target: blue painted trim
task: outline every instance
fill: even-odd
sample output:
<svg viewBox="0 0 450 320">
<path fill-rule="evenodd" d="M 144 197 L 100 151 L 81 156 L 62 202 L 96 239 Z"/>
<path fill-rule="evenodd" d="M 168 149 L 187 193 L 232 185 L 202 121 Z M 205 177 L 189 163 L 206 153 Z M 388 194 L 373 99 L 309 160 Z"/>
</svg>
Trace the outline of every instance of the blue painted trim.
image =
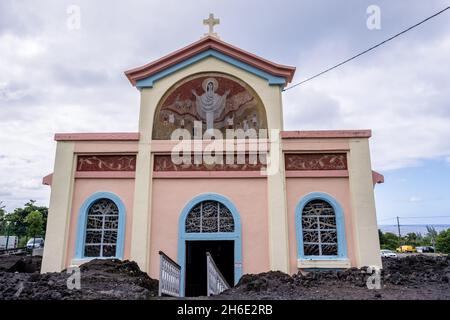
<svg viewBox="0 0 450 320">
<path fill-rule="evenodd" d="M 177 64 L 146 78 L 138 80 L 136 83 L 136 87 L 139 89 L 144 88 L 152 88 L 155 82 L 171 74 L 209 57 L 214 57 L 220 60 L 251 73 L 264 79 L 268 81 L 269 85 L 286 85 L 286 78 L 274 76 L 262 70 L 224 54 L 217 51 L 213 49 L 209 49 L 185 60 Z"/>
<path fill-rule="evenodd" d="M 83 203 L 79 211 L 78 223 L 76 241 L 75 255 L 75 259 L 88 259 L 84 255 L 84 249 L 86 232 L 87 216 L 89 210 L 91 206 L 96 200 L 104 198 L 108 199 L 112 201 L 117 205 L 119 212 L 118 232 L 116 250 L 116 257 L 108 257 L 108 259 L 113 258 L 119 259 L 123 259 L 124 250 L 125 234 L 125 230 L 126 212 L 125 207 L 121 199 L 116 194 L 109 192 L 97 192 L 88 197 Z"/>
<path fill-rule="evenodd" d="M 181 267 L 181 293 L 183 297 L 185 293 L 185 281 L 186 241 L 201 240 L 207 241 L 222 240 L 234 240 L 234 284 L 237 284 L 242 274 L 242 251 L 241 228 L 241 224 L 239 212 L 232 202 L 226 197 L 222 195 L 214 193 L 205 193 L 194 198 L 186 204 L 179 218 L 178 254 L 177 259 L 178 263 Z M 232 214 L 235 225 L 235 232 L 204 233 L 185 233 L 185 221 L 191 209 L 199 203 L 208 200 L 210 200 L 219 202 L 228 208 Z"/>
<path fill-rule="evenodd" d="M 334 198 L 328 194 L 320 192 L 314 192 L 303 197 L 296 207 L 296 214 L 295 218 L 297 243 L 297 256 L 299 260 L 338 260 L 347 258 L 347 249 L 344 214 L 342 208 Z M 336 224 L 338 243 L 338 256 L 308 256 L 304 255 L 302 221 L 302 215 L 303 209 L 308 202 L 313 200 L 322 200 L 328 202 L 333 207 L 336 217 Z"/>
</svg>

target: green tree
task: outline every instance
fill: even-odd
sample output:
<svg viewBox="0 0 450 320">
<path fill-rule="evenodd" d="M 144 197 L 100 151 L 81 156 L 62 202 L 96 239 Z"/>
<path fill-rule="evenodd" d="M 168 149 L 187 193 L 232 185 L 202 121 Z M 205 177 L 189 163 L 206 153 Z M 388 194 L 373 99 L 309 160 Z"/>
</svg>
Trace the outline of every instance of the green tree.
<svg viewBox="0 0 450 320">
<path fill-rule="evenodd" d="M 404 237 L 404 241 L 405 245 L 408 245 L 417 246 L 420 241 L 422 240 L 422 236 L 420 234 L 414 233 L 409 233 Z"/>
<path fill-rule="evenodd" d="M 436 238 L 436 250 L 439 252 L 443 253 L 450 254 L 450 229 L 446 229 L 448 230 L 441 231 Z"/>
<path fill-rule="evenodd" d="M 26 224 L 27 228 L 27 233 L 28 237 L 33 239 L 33 248 L 35 244 L 35 238 L 43 234 L 43 229 L 44 231 L 43 225 L 44 221 L 42 213 L 36 210 L 31 212 L 25 217 L 24 222 Z M 27 238 L 23 238 L 21 240 L 24 244 Z"/>
<path fill-rule="evenodd" d="M 34 238 L 34 237 L 42 235 L 44 230 L 43 225 L 44 221 L 43 216 L 41 212 L 36 210 L 29 213 L 24 220 L 24 222 L 27 226 L 27 235 Z"/>
<path fill-rule="evenodd" d="M 19 238 L 23 238 L 29 235 L 28 226 L 25 222 L 26 217 L 32 212 L 39 211 L 42 215 L 43 223 L 43 227 L 42 236 L 45 236 L 46 227 L 48 212 L 48 208 L 43 206 L 37 206 L 35 200 L 31 200 L 27 202 L 23 208 L 17 208 L 11 213 L 6 216 L 10 222 L 10 234 L 18 236 Z"/>
<path fill-rule="evenodd" d="M 380 230 L 379 231 L 380 246 L 382 250 L 383 249 L 395 250 L 398 246 L 399 241 L 398 236 L 392 233 L 388 232 L 384 233 Z"/>
<path fill-rule="evenodd" d="M 425 243 L 425 245 L 428 245 L 435 246 L 435 242 L 438 235 L 438 233 L 436 229 L 432 226 L 427 226 L 426 229 L 427 229 L 427 233 L 425 237 L 428 243 Z"/>
</svg>

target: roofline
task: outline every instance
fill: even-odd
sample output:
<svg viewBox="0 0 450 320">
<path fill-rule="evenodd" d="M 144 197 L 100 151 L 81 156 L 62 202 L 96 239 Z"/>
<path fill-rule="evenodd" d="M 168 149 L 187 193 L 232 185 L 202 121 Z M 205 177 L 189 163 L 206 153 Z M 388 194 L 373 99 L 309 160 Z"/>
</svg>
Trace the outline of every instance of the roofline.
<svg viewBox="0 0 450 320">
<path fill-rule="evenodd" d="M 49 174 L 44 177 L 43 176 L 42 183 L 44 185 L 51 186 L 52 184 L 53 177 L 53 173 L 51 173 Z"/>
<path fill-rule="evenodd" d="M 309 131 L 281 131 L 281 139 L 297 139 L 320 138 L 371 138 L 372 134 L 371 130 L 366 129 L 364 130 L 331 130 Z"/>
<path fill-rule="evenodd" d="M 54 137 L 54 141 L 139 141 L 140 135 L 139 133 L 132 132 L 128 132 L 120 133 L 114 132 L 116 133 L 56 133 Z"/>
<path fill-rule="evenodd" d="M 239 48 L 225 42 L 214 37 L 208 36 L 187 46 L 173 52 L 163 57 L 145 65 L 125 71 L 125 74 L 133 86 L 136 86 L 137 81 L 151 76 L 181 62 L 198 54 L 207 50 L 212 49 L 232 57 L 269 73 L 273 75 L 282 77 L 286 79 L 286 84 L 291 82 L 295 72 L 296 68 L 291 66 L 282 65 L 275 63 Z"/>
<path fill-rule="evenodd" d="M 304 139 L 327 138 L 369 138 L 373 135 L 370 129 L 366 129 L 364 130 L 331 130 L 309 131 L 281 131 L 281 139 Z M 112 133 L 56 133 L 54 139 L 56 141 L 139 141 L 141 135 L 137 132 L 114 132 Z"/>
<path fill-rule="evenodd" d="M 381 184 L 385 182 L 385 180 L 384 175 L 376 171 L 372 170 L 372 176 L 373 186 L 375 186 L 377 184 Z"/>
</svg>

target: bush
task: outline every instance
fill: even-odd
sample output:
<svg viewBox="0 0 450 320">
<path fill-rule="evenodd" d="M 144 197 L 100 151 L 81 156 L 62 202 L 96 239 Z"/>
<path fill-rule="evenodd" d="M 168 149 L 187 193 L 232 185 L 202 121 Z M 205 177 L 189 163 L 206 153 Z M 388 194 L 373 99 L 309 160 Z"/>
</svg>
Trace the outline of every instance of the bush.
<svg viewBox="0 0 450 320">
<path fill-rule="evenodd" d="M 398 247 L 399 243 L 398 236 L 392 233 L 386 232 L 387 233 L 382 233 L 379 229 L 380 248 L 383 249 L 395 250 Z"/>
<path fill-rule="evenodd" d="M 436 251 L 443 253 L 450 254 L 450 229 L 446 229 L 448 230 L 442 231 L 440 232 L 436 238 Z"/>
</svg>

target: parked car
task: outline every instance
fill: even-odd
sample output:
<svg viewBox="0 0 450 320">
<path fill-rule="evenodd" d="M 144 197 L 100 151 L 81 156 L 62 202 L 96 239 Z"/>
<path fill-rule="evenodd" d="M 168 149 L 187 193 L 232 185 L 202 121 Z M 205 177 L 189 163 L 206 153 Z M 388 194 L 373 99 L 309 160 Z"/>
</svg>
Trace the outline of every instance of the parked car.
<svg viewBox="0 0 450 320">
<path fill-rule="evenodd" d="M 420 253 L 433 253 L 435 252 L 434 247 L 430 246 L 423 246 L 419 247 L 416 247 L 417 252 Z"/>
<path fill-rule="evenodd" d="M 42 238 L 32 238 L 30 239 L 29 239 L 26 245 L 27 249 L 31 249 L 29 250 L 36 248 L 43 248 L 44 244 L 44 239 Z M 34 242 L 34 247 L 33 245 Z"/>
<path fill-rule="evenodd" d="M 424 252 L 433 253 L 435 252 L 435 248 L 432 246 L 427 246 L 424 248 L 426 248 Z"/>
<path fill-rule="evenodd" d="M 418 251 L 413 246 L 409 245 L 403 245 L 396 249 L 397 252 L 402 253 L 414 253 Z"/>
<path fill-rule="evenodd" d="M 381 256 L 384 257 L 396 258 L 397 256 L 398 255 L 394 252 L 390 250 L 384 249 L 382 249 L 381 252 Z"/>
</svg>

